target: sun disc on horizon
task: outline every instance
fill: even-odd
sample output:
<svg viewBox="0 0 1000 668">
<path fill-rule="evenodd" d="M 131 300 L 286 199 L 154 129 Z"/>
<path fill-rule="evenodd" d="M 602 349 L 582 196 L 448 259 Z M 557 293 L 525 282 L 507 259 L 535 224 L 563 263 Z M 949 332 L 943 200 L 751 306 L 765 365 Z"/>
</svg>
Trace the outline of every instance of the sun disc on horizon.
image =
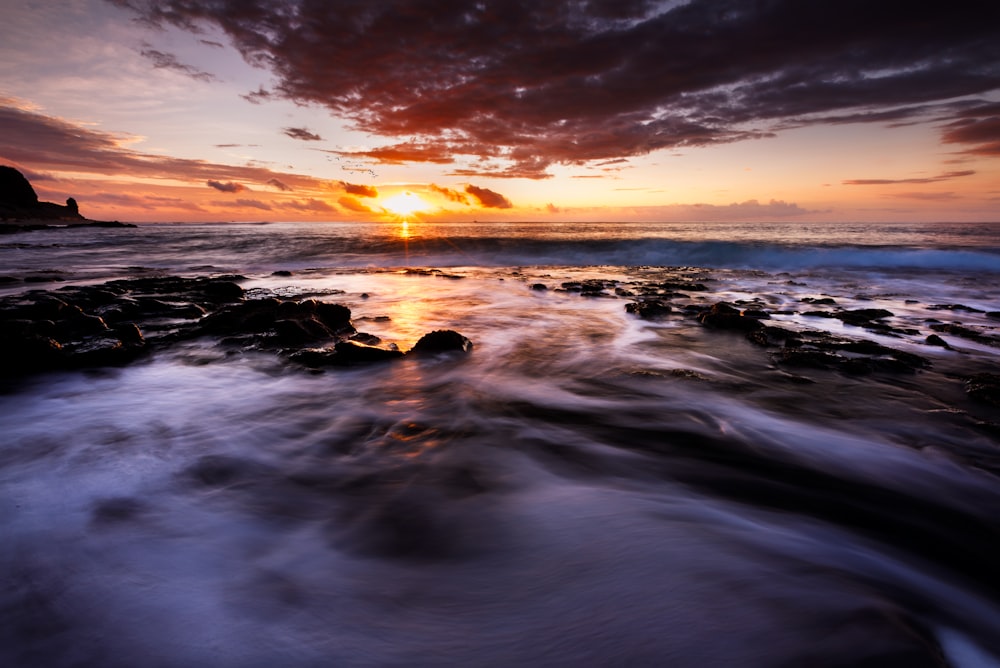
<svg viewBox="0 0 1000 668">
<path fill-rule="evenodd" d="M 381 201 L 381 205 L 386 211 L 400 217 L 405 218 L 428 208 L 429 206 L 428 202 L 419 196 L 409 191 L 407 191 L 387 198 Z"/>
</svg>

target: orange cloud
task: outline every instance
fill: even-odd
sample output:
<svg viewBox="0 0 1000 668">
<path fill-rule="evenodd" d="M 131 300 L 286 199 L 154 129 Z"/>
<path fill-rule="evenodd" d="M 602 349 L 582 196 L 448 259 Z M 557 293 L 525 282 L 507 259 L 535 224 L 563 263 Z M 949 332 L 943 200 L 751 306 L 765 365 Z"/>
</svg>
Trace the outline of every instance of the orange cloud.
<svg viewBox="0 0 1000 668">
<path fill-rule="evenodd" d="M 504 196 L 494 191 L 485 188 L 481 188 L 470 184 L 466 186 L 465 192 L 474 197 L 483 208 L 491 208 L 508 209 L 513 207 L 513 204 Z"/>
<path fill-rule="evenodd" d="M 348 196 L 344 196 L 338 199 L 338 203 L 347 210 L 362 213 L 372 213 L 373 210 L 356 199 L 356 198 Z"/>
<path fill-rule="evenodd" d="M 345 192 L 352 195 L 369 198 L 374 198 L 378 196 L 378 191 L 376 187 L 359 184 L 352 184 L 344 181 L 340 181 L 340 185 L 344 188 Z"/>
</svg>

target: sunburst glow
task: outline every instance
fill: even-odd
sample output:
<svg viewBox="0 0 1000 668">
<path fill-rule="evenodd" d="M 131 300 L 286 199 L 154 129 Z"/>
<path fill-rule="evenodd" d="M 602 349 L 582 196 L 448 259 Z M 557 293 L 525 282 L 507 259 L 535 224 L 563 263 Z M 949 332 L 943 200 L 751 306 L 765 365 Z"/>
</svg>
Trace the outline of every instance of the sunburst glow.
<svg viewBox="0 0 1000 668">
<path fill-rule="evenodd" d="M 429 205 L 423 198 L 409 191 L 408 191 L 391 196 L 381 201 L 381 205 L 385 210 L 400 217 L 405 218 L 410 216 L 416 213 L 427 209 Z"/>
</svg>

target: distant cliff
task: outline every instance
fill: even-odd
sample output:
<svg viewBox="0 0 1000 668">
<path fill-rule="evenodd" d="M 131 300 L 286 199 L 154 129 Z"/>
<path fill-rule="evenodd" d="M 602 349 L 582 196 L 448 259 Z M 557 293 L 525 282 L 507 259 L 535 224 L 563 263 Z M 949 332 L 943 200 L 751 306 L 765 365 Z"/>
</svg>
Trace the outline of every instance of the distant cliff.
<svg viewBox="0 0 1000 668">
<path fill-rule="evenodd" d="M 135 225 L 114 222 L 90 221 L 79 213 L 77 202 L 74 198 L 68 198 L 65 205 L 39 201 L 37 194 L 22 173 L 13 167 L 0 165 L 0 234 L 52 227 L 46 223 L 58 223 L 58 226 L 79 227 L 135 227 Z"/>
<path fill-rule="evenodd" d="M 87 220 L 79 213 L 76 201 L 70 197 L 65 205 L 39 201 L 36 193 L 27 179 L 15 168 L 8 166 L 0 166 L 0 219 L 16 221 L 32 220 L 37 221 L 61 221 L 74 222 Z"/>
</svg>

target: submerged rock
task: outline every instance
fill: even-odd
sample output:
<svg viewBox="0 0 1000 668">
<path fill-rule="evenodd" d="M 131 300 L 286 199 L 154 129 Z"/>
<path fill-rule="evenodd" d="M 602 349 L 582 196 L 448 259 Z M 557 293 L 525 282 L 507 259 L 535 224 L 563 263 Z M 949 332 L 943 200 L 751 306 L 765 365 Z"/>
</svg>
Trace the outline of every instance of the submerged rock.
<svg viewBox="0 0 1000 668">
<path fill-rule="evenodd" d="M 969 396 L 977 401 L 995 406 L 1000 408 L 1000 374 L 984 372 L 976 374 L 966 379 L 964 386 L 966 392 Z"/>
</svg>

